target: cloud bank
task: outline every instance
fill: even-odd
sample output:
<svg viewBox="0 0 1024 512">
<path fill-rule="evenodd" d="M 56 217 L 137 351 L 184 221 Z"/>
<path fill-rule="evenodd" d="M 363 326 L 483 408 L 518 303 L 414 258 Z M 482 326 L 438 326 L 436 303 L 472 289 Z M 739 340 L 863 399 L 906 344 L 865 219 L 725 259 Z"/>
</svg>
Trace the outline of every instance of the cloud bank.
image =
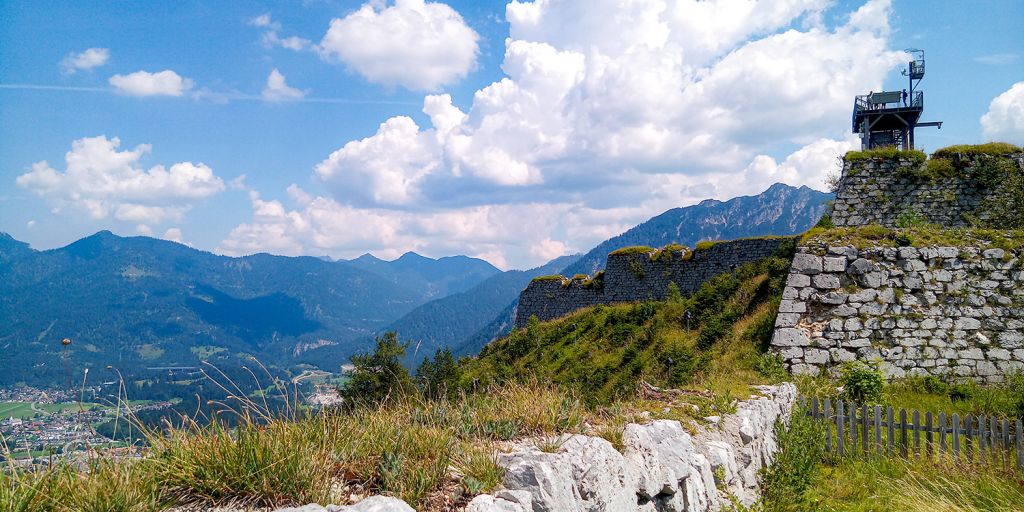
<svg viewBox="0 0 1024 512">
<path fill-rule="evenodd" d="M 140 231 L 148 230 L 148 225 L 181 220 L 194 203 L 219 193 L 225 188 L 223 181 L 215 175 L 211 168 L 201 163 L 182 162 L 166 167 L 158 165 L 147 170 L 140 167 L 140 160 L 152 148 L 145 143 L 132 149 L 119 151 L 120 141 L 117 137 L 108 139 L 103 135 L 75 140 L 65 156 L 66 169 L 60 172 L 44 161 L 34 163 L 30 171 L 17 177 L 16 184 L 52 202 L 56 213 L 70 207 L 76 211 L 84 211 L 93 219 L 113 218 L 122 221 L 142 224 Z"/>
<path fill-rule="evenodd" d="M 1008 142 L 1019 144 L 1024 144 L 1024 81 L 1016 83 L 1009 89 L 992 100 L 988 110 L 980 119 L 984 135 L 988 140 Z"/>
</svg>

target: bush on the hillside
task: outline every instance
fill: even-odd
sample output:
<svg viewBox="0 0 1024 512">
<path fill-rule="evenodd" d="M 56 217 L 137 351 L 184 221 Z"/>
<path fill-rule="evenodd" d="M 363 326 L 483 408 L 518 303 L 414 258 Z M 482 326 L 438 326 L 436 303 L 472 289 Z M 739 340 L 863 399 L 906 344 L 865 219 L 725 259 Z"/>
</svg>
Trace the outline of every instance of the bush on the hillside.
<svg viewBox="0 0 1024 512">
<path fill-rule="evenodd" d="M 405 393 L 413 388 L 413 382 L 408 370 L 401 364 L 409 344 L 399 342 L 396 332 L 388 332 L 376 339 L 377 344 L 373 353 L 353 355 L 352 359 L 353 369 L 349 374 L 349 379 L 341 389 L 341 395 L 348 404 L 367 403 L 378 403 L 390 396 Z"/>
<path fill-rule="evenodd" d="M 881 402 L 884 385 L 884 377 L 877 363 L 857 360 L 847 362 L 840 366 L 840 380 L 842 384 L 844 398 L 862 404 L 876 404 Z"/>
</svg>

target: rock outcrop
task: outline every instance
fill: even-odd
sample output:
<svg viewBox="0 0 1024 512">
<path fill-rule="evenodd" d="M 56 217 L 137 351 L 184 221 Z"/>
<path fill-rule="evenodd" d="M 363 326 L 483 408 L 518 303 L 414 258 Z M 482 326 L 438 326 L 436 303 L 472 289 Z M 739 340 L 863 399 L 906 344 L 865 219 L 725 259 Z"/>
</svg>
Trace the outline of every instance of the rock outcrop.
<svg viewBox="0 0 1024 512">
<path fill-rule="evenodd" d="M 777 448 L 773 427 L 778 419 L 787 423 L 796 397 L 795 385 L 759 387 L 763 395 L 738 403 L 736 412 L 697 428 L 695 436 L 688 433 L 678 421 L 660 420 L 645 424 L 628 424 L 623 433 L 623 452 L 618 452 L 606 439 L 580 435 L 565 436 L 557 453 L 546 453 L 531 444 L 522 444 L 511 452 L 499 456 L 499 464 L 506 468 L 503 490 L 473 498 L 466 512 L 554 512 L 655 511 L 701 512 L 718 510 L 732 498 L 748 506 L 759 497 L 758 470 L 770 464 Z"/>
</svg>

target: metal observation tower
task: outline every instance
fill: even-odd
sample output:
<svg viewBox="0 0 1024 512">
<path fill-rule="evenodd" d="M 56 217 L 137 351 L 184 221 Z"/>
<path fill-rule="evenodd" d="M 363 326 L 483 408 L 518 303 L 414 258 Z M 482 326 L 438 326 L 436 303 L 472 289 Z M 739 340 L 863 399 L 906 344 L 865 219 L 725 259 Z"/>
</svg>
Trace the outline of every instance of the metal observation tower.
<svg viewBox="0 0 1024 512">
<path fill-rule="evenodd" d="M 856 96 L 852 116 L 852 132 L 860 134 L 863 150 L 887 146 L 894 146 L 903 150 L 914 149 L 914 128 L 935 126 L 941 129 L 942 122 L 919 122 L 923 109 L 923 91 L 916 90 L 925 73 L 924 50 L 908 49 L 913 58 L 902 74 L 909 77 L 909 89 L 877 92 Z"/>
</svg>

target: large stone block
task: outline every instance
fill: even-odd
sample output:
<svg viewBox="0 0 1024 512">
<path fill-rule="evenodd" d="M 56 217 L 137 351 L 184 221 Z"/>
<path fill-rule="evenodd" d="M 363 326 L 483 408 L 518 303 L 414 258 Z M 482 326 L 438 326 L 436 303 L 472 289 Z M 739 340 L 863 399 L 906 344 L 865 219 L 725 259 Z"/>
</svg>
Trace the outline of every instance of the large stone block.
<svg viewBox="0 0 1024 512">
<path fill-rule="evenodd" d="M 801 274 L 808 275 L 820 274 L 823 270 L 823 264 L 822 257 L 811 254 L 803 253 L 799 253 L 794 256 L 792 266 L 792 270 Z"/>
<path fill-rule="evenodd" d="M 782 328 L 776 329 L 772 341 L 772 345 L 779 347 L 804 347 L 810 345 L 810 340 L 807 334 L 802 330 L 795 328 Z"/>
</svg>

